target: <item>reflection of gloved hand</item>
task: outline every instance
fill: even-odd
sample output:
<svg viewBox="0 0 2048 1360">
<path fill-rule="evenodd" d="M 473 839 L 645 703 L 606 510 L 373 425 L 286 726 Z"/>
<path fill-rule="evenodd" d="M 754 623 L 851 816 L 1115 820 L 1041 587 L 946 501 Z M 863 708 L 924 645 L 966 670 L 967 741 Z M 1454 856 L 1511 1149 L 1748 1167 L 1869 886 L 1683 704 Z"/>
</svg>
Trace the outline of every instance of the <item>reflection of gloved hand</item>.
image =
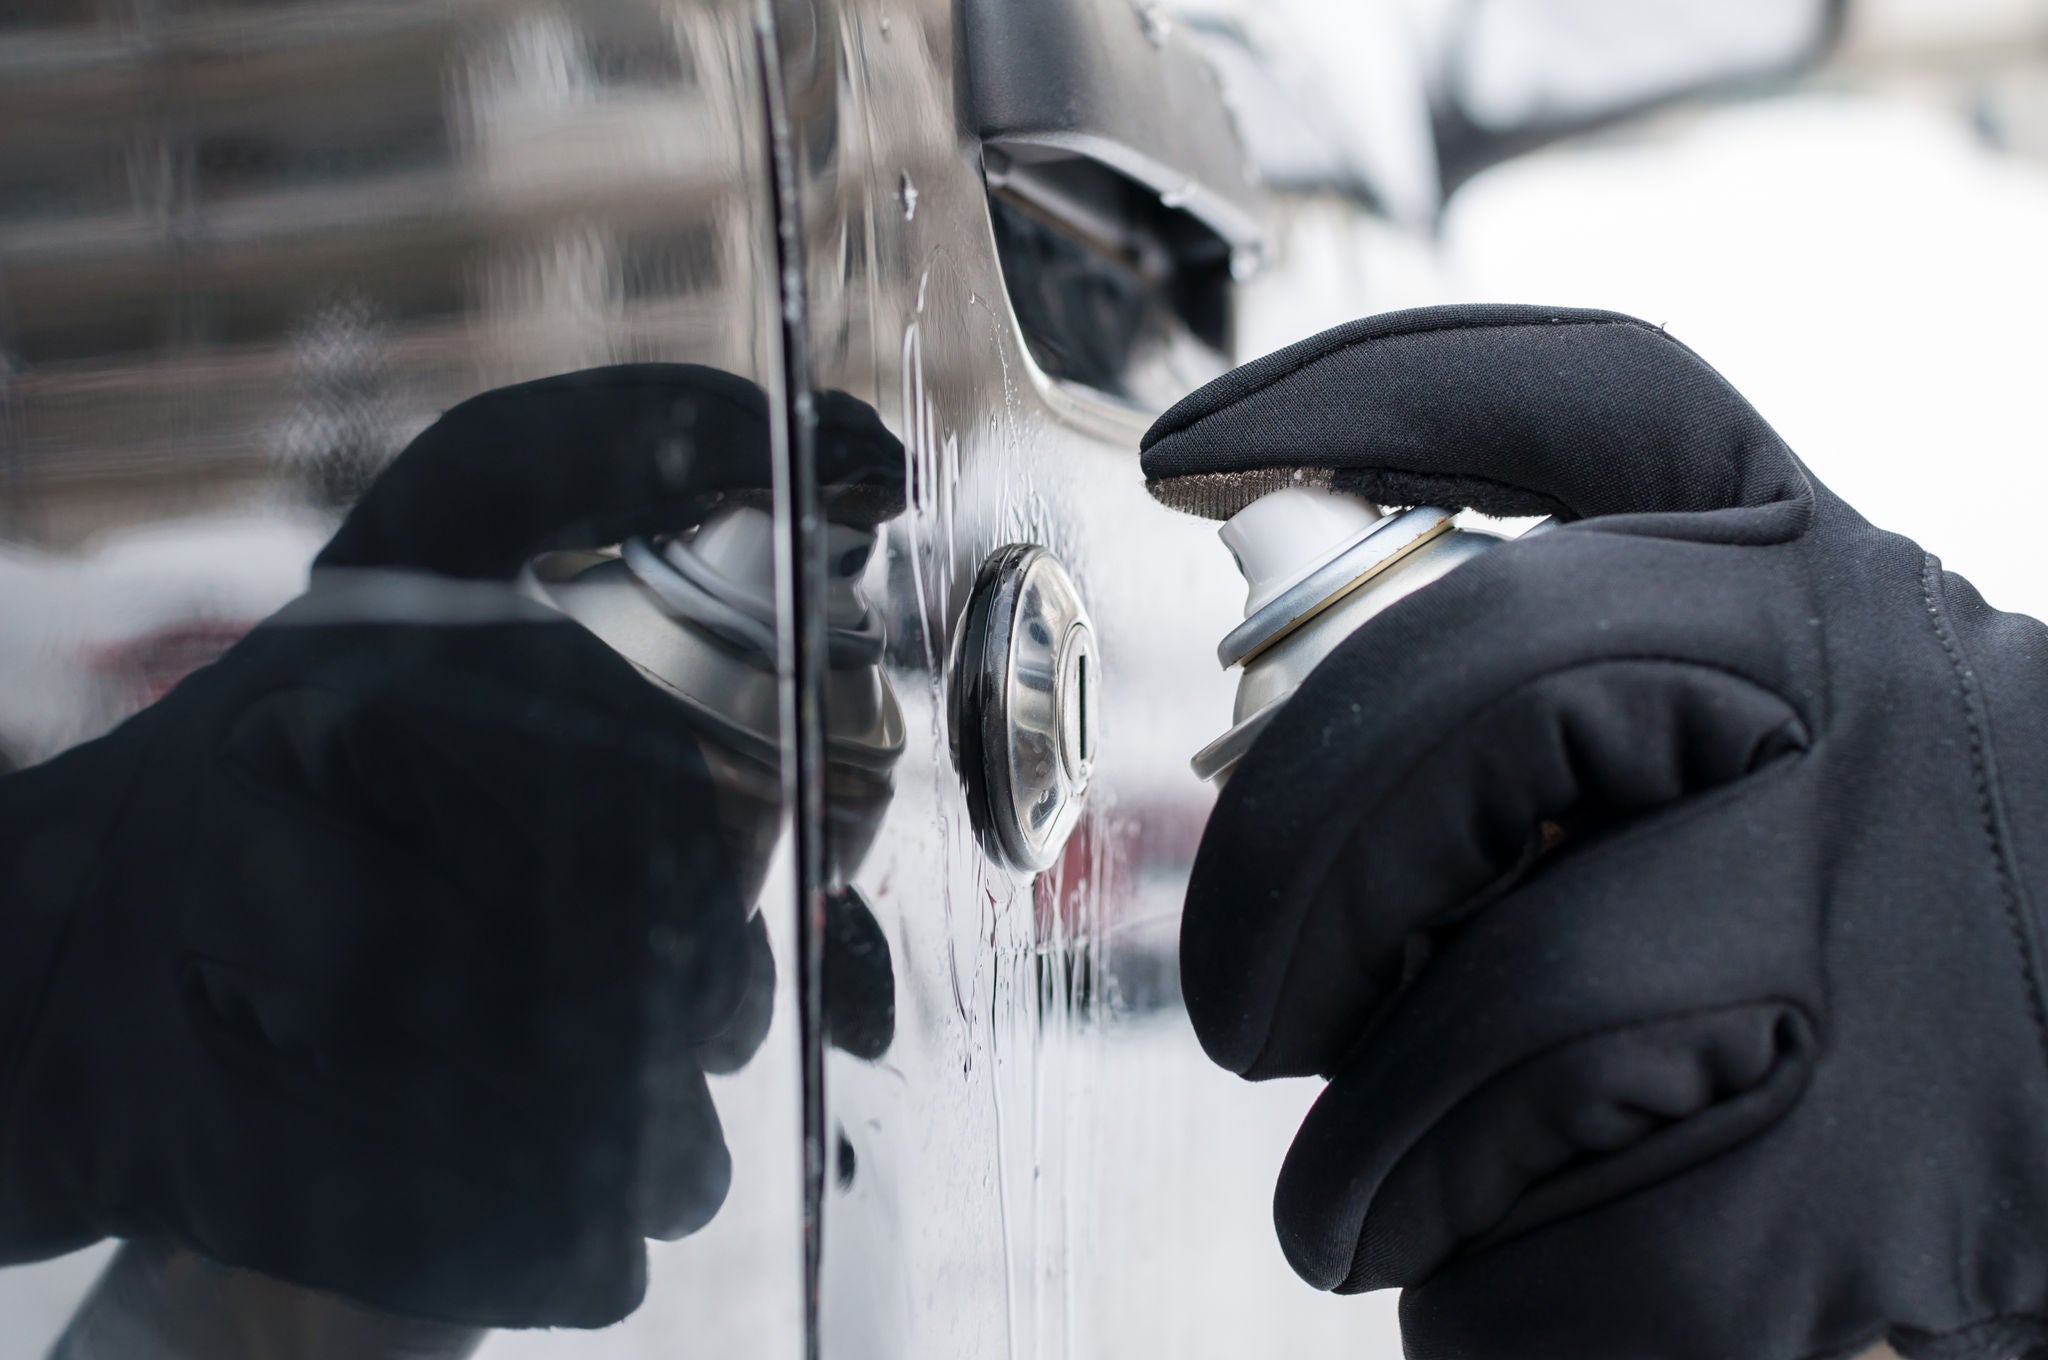
<svg viewBox="0 0 2048 1360">
<path fill-rule="evenodd" d="M 632 1309 L 644 1288 L 644 1235 L 681 1235 L 707 1222 L 724 1195 L 729 1164 L 701 1069 L 744 1061 L 764 1032 L 769 961 L 715 827 L 714 790 L 682 712 L 587 632 L 502 585 L 534 552 L 678 527 L 711 497 L 769 484 L 766 399 L 752 383 L 694 366 L 638 366 L 579 373 L 484 394 L 446 413 L 396 460 L 319 558 L 315 589 L 111 735 L 0 782 L 0 1251 L 21 1260 L 111 1235 L 167 1236 L 221 1260 L 413 1314 L 488 1325 L 609 1323 Z M 900 483 L 900 452 L 873 419 L 822 443 L 827 481 Z"/>
<path fill-rule="evenodd" d="M 1376 498 L 1558 515 L 1581 523 L 1497 549 L 1376 617 L 1312 674 L 1223 788 L 1195 864 L 1181 940 L 1187 1004 L 1210 1055 L 1245 1076 L 1328 1075 L 1279 1176 L 1275 1214 L 1288 1258 L 1314 1284 L 1348 1292 L 1399 1284 L 1409 1355 L 1588 1360 L 1773 1360 L 1854 1354 L 1888 1333 L 1908 1356 L 2003 1357 L 2048 1344 L 2048 1054 L 2040 877 L 2048 863 L 2048 629 L 1993 609 L 1910 541 L 1875 529 L 1813 480 L 1759 416 L 1703 362 L 1655 328 L 1614 314 L 1462 306 L 1370 319 L 1257 362 L 1169 411 L 1147 439 L 1150 478 L 1311 465 Z"/>
</svg>

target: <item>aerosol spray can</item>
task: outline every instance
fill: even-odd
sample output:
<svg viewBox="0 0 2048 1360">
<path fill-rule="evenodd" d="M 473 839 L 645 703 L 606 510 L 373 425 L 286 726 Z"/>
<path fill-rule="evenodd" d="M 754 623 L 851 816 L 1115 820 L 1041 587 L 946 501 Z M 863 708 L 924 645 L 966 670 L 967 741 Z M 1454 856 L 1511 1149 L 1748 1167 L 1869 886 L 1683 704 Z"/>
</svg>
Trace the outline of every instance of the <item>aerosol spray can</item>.
<svg viewBox="0 0 2048 1360">
<path fill-rule="evenodd" d="M 1197 775 L 1220 785 L 1310 672 L 1350 634 L 1380 612 L 1503 540 L 1499 535 L 1455 527 L 1451 512 L 1425 505 L 1388 514 L 1362 497 L 1309 484 L 1278 489 L 1253 501 L 1223 524 L 1219 532 L 1249 587 L 1243 619 L 1218 645 L 1218 660 L 1225 669 L 1242 668 L 1231 728 L 1196 754 L 1191 763 Z M 1534 534 L 1550 526 L 1547 519 L 1526 532 Z"/>
</svg>

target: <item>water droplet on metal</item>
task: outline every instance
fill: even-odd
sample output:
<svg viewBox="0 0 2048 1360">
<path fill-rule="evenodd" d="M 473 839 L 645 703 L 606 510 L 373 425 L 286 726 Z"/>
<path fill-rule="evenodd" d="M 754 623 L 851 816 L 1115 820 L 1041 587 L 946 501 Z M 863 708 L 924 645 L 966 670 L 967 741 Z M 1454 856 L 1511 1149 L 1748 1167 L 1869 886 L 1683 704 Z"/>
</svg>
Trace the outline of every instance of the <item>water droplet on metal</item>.
<svg viewBox="0 0 2048 1360">
<path fill-rule="evenodd" d="M 907 171 L 901 174 L 899 181 L 898 196 L 903 208 L 904 216 L 906 221 L 914 219 L 919 193 Z"/>
<path fill-rule="evenodd" d="M 1265 251 L 1258 245 L 1239 246 L 1230 253 L 1229 271 L 1233 281 L 1244 282 L 1256 276 L 1265 265 Z"/>
<path fill-rule="evenodd" d="M 1164 5 L 1158 0 L 1133 0 L 1141 26 L 1148 40 L 1156 47 L 1164 47 L 1171 30 L 1171 23 Z"/>
<path fill-rule="evenodd" d="M 853 1145 L 842 1127 L 836 1130 L 835 1175 L 839 1189 L 843 1191 L 851 1189 L 857 1172 L 857 1155 Z"/>
<path fill-rule="evenodd" d="M 1184 207 L 1189 203 L 1195 193 L 1195 187 L 1192 182 L 1185 182 L 1160 194 L 1162 204 L 1167 207 L 1176 209 Z"/>
<path fill-rule="evenodd" d="M 892 28 L 892 20 L 886 15 L 881 15 L 878 21 L 879 31 L 885 40 L 890 37 Z"/>
</svg>

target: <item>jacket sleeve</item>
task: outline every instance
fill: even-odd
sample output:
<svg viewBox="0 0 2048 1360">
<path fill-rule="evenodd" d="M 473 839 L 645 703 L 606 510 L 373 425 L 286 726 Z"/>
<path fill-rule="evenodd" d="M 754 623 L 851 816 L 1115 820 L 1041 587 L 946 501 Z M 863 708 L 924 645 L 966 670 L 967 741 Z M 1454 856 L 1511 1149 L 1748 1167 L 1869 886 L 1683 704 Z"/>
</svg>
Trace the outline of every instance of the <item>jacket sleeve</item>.
<svg viewBox="0 0 2048 1360">
<path fill-rule="evenodd" d="M 141 745 L 130 725 L 34 766 L 0 776 L 0 1265 L 42 1259 L 84 1246 L 104 1235 L 58 1207 L 64 1201 L 30 1168 L 22 1166 L 23 1130 L 56 1113 L 27 1107 L 21 1099 L 21 1073 L 34 1056 L 36 1024 L 76 903 L 88 892 L 107 854 Z"/>
</svg>

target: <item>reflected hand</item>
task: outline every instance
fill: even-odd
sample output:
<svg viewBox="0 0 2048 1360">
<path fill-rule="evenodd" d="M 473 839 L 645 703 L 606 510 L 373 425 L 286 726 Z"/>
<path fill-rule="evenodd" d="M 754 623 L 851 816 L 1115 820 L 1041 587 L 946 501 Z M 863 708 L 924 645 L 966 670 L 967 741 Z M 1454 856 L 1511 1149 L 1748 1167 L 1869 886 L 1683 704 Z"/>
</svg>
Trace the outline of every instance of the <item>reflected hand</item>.
<svg viewBox="0 0 2048 1360">
<path fill-rule="evenodd" d="M 1310 1282 L 1345 1293 L 1397 1285 L 1410 1356 L 1777 1360 L 1858 1353 L 1885 1336 L 1906 1356 L 1997 1357 L 2048 1345 L 2048 1161 L 2048 1059 L 2040 869 L 2048 857 L 2048 629 L 1993 609 L 1909 540 L 1876 529 L 1813 480 L 1771 429 L 1715 372 L 1658 329 L 1614 314 L 1465 306 L 1371 318 L 1260 361 L 1183 402 L 1147 435 L 1150 478 L 1317 466 L 1371 499 L 1559 515 L 1566 528 L 1499 547 L 1373 618 L 1312 673 L 1222 789 L 1195 864 L 1181 935 L 1186 1004 L 1212 1058 L 1249 1078 L 1318 1072 L 1329 1079 L 1281 1169 L 1274 1212 L 1287 1257 Z"/>
<path fill-rule="evenodd" d="M 765 398 L 751 383 L 705 368 L 648 364 L 572 374 L 487 393 L 447 412 L 394 462 L 319 557 L 315 589 L 109 736 L 0 781 L 9 957 L 0 966 L 0 1039 L 10 1061 L 0 1093 L 0 1249 L 21 1260 L 113 1235 L 165 1236 L 214 1258 L 414 1315 L 481 1325 L 604 1325 L 632 1310 L 645 1287 L 644 1236 L 680 1236 L 708 1222 L 724 1195 L 730 1166 L 703 1072 L 743 1062 L 763 1037 L 773 965 L 716 828 L 716 791 L 683 711 L 587 632 L 508 587 L 534 553 L 681 528 L 722 496 L 764 494 L 771 475 Z M 901 482 L 897 446 L 855 423 L 822 447 L 827 479 L 858 488 Z"/>
</svg>

